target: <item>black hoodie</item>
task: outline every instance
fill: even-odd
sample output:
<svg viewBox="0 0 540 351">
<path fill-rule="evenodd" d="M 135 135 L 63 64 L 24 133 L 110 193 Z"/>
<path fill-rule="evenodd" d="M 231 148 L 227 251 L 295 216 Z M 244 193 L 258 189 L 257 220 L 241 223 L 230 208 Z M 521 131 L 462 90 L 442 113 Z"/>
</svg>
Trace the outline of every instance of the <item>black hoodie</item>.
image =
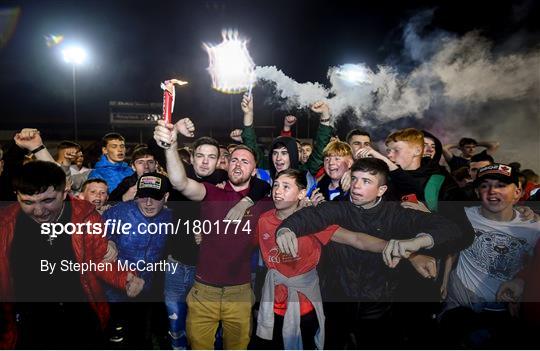
<svg viewBox="0 0 540 351">
<path fill-rule="evenodd" d="M 438 166 L 443 153 L 443 147 L 441 142 L 439 139 L 429 132 L 425 130 L 421 130 L 425 137 L 427 137 L 433 140 L 435 144 L 435 154 L 433 158 L 425 157 L 423 157 L 422 161 L 422 165 L 425 163 L 431 163 Z"/>
<path fill-rule="evenodd" d="M 269 170 L 271 179 L 275 179 L 276 171 L 272 158 L 272 154 L 274 149 L 276 148 L 276 144 L 279 143 L 283 144 L 286 148 L 289 154 L 290 164 L 289 168 L 294 169 L 299 169 L 299 158 L 297 145 L 295 139 L 290 137 L 285 137 L 281 136 L 273 140 L 271 145 L 269 155 L 268 154 L 269 160 Z"/>
</svg>

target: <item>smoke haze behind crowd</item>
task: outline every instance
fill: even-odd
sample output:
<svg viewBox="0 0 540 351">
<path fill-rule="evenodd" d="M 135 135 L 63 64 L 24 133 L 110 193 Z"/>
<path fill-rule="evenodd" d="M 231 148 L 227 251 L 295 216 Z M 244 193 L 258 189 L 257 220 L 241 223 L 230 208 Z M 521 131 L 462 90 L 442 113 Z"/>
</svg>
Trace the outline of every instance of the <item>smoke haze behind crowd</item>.
<svg viewBox="0 0 540 351">
<path fill-rule="evenodd" d="M 306 107 L 319 99 L 328 99 L 337 119 L 349 110 L 356 120 L 351 124 L 370 130 L 377 129 L 381 123 L 391 125 L 398 119 L 408 117 L 423 119 L 422 124 L 431 130 L 445 142 L 456 142 L 461 136 L 474 136 L 479 139 L 500 141 L 503 149 L 499 156 L 506 162 L 521 160 L 524 165 L 538 169 L 540 164 L 540 47 L 522 48 L 518 51 L 495 45 L 478 31 L 473 31 L 459 37 L 451 33 L 438 30 L 422 35 L 423 30 L 431 21 L 433 10 L 426 10 L 413 17 L 406 25 L 403 32 L 404 48 L 403 58 L 413 62 L 415 66 L 409 71 L 401 71 L 399 65 L 378 65 L 373 70 L 364 63 L 350 64 L 328 68 L 329 88 L 318 82 L 297 83 L 276 67 L 257 67 L 256 72 L 259 79 L 274 83 L 280 96 L 291 107 Z M 352 82 L 345 78 L 349 70 L 365 75 L 363 79 Z"/>
</svg>

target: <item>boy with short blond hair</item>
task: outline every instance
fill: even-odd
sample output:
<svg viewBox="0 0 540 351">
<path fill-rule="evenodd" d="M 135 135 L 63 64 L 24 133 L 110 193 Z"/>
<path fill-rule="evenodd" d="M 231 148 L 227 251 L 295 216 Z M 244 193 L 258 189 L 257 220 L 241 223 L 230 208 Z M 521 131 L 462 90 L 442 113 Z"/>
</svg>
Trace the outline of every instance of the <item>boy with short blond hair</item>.
<svg viewBox="0 0 540 351">
<path fill-rule="evenodd" d="M 342 177 L 348 172 L 353 163 L 353 156 L 351 147 L 347 143 L 339 141 L 332 141 L 323 149 L 323 157 L 325 174 L 318 183 L 319 192 L 324 196 L 324 199 L 330 201 L 335 199 L 336 197 L 345 195 L 348 192 L 342 189 L 341 182 Z"/>
</svg>

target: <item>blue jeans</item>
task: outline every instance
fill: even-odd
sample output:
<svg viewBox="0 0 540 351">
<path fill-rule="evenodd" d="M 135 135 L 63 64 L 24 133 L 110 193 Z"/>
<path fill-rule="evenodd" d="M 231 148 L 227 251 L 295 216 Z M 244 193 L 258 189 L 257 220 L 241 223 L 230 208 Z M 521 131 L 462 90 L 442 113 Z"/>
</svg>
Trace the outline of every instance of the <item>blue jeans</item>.
<svg viewBox="0 0 540 351">
<path fill-rule="evenodd" d="M 194 283 L 195 269 L 197 267 L 182 264 L 178 262 L 178 267 L 176 271 L 168 270 L 165 275 L 165 285 L 164 292 L 165 302 L 169 319 L 169 332 L 172 342 L 172 349 L 187 349 L 186 324 L 187 308 L 186 297 Z M 168 262 L 176 262 L 169 257 Z"/>
</svg>

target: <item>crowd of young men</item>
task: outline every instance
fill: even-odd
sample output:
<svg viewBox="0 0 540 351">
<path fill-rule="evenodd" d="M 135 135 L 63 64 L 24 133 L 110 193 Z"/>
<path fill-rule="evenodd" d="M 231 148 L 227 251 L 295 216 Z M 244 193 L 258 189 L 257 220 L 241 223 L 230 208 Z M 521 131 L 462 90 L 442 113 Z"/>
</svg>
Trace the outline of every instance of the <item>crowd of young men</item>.
<svg viewBox="0 0 540 351">
<path fill-rule="evenodd" d="M 83 147 L 71 141 L 61 142 L 53 159 L 37 129 L 22 129 L 0 154 L 0 200 L 14 202 L 0 207 L 0 348 L 74 348 L 283 349 L 430 347 L 526 347 L 538 344 L 533 331 L 540 326 L 540 286 L 538 282 L 540 225 L 537 202 L 540 193 L 537 175 L 531 170 L 518 170 L 519 165 L 496 162 L 498 142 L 479 142 L 466 137 L 454 145 L 445 145 L 432 133 L 411 128 L 394 131 L 383 141 L 386 148 L 377 150 L 367 131 L 352 129 L 343 141 L 332 140 L 331 111 L 326 102 L 313 103 L 311 110 L 321 115 L 313 144 L 293 138 L 291 128 L 298 119 L 286 115 L 280 137 L 273 140 L 267 151 L 258 143 L 254 125 L 253 95 L 242 99 L 243 128 L 230 132 L 235 144 L 225 146 L 209 136 L 196 137 L 195 123 L 186 117 L 174 124 L 158 121 L 149 144 L 133 147 L 128 165 L 125 139 L 118 133 L 107 133 L 102 140 L 101 157 L 95 164 L 83 166 Z M 96 235 L 88 227 L 72 235 L 44 235 L 43 224 L 88 224 L 130 224 L 134 231 Z M 101 264 L 111 269 L 85 271 L 42 269 L 64 261 Z M 152 224 L 161 231 L 151 233 Z M 487 149 L 476 154 L 479 145 Z M 457 147 L 461 155 L 451 153 Z M 189 155 L 183 145 L 190 145 Z"/>
</svg>

